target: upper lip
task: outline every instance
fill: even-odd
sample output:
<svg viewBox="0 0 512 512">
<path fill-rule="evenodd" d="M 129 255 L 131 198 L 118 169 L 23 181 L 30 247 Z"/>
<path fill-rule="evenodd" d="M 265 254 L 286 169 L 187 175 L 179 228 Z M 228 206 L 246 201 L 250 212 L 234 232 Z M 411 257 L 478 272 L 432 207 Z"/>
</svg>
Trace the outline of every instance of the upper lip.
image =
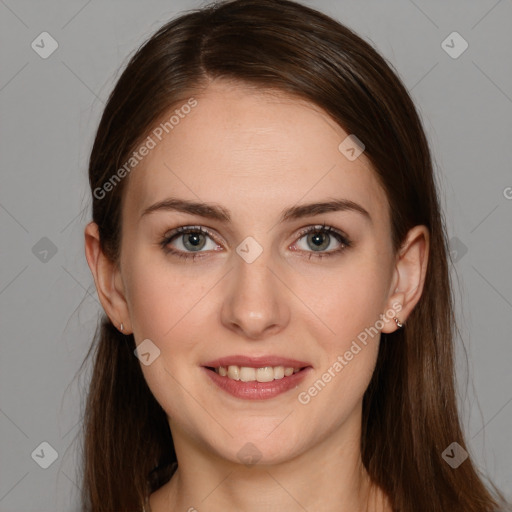
<svg viewBox="0 0 512 512">
<path fill-rule="evenodd" d="M 216 368 L 222 366 L 228 366 L 232 365 L 257 368 L 260 368 L 268 366 L 280 366 L 298 368 L 310 366 L 310 364 L 306 362 L 283 357 L 270 355 L 266 356 L 252 357 L 240 355 L 229 356 L 223 357 L 204 363 L 203 366 Z"/>
</svg>

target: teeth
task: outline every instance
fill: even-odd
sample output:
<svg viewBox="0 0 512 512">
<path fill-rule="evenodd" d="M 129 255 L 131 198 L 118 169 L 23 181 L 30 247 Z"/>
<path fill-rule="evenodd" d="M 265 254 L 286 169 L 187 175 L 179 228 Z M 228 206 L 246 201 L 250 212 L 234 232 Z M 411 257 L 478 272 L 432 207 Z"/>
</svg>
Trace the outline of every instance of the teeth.
<svg viewBox="0 0 512 512">
<path fill-rule="evenodd" d="M 282 366 L 276 366 L 278 367 L 274 367 L 274 379 L 282 379 L 284 376 L 284 367 Z"/>
<path fill-rule="evenodd" d="M 237 366 L 230 366 L 228 367 L 227 376 L 230 378 L 234 380 L 240 380 L 240 368 Z M 222 368 L 221 366 L 219 369 L 219 375 L 220 373 L 220 368 Z"/>
<path fill-rule="evenodd" d="M 261 368 L 258 368 L 255 373 L 256 373 L 256 380 L 259 382 L 269 382 L 274 380 L 274 371 L 273 367 L 265 367 Z"/>
<path fill-rule="evenodd" d="M 300 368 L 287 367 L 281 366 L 272 367 L 270 366 L 258 368 L 248 367 L 241 367 L 234 365 L 227 366 L 229 367 L 221 366 L 214 369 L 216 373 L 223 377 L 227 377 L 233 380 L 237 380 L 245 382 L 257 381 L 258 382 L 270 382 L 274 380 L 278 380 L 292 375 L 300 371 Z"/>
<path fill-rule="evenodd" d="M 256 370 L 255 368 L 247 367 L 241 367 L 240 370 L 240 380 L 244 382 L 252 381 L 256 380 Z"/>
</svg>

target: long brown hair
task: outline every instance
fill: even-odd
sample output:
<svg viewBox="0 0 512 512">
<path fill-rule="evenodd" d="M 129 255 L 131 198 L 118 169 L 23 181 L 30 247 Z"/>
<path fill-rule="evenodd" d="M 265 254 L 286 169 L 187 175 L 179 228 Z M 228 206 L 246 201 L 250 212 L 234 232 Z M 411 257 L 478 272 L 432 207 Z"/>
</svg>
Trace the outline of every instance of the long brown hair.
<svg viewBox="0 0 512 512">
<path fill-rule="evenodd" d="M 165 24 L 134 53 L 106 103 L 90 156 L 89 177 L 93 203 L 92 218 L 99 227 L 102 251 L 115 263 L 119 257 L 123 191 L 129 178 L 122 179 L 104 195 L 97 192 L 123 165 L 158 120 L 172 108 L 218 77 L 267 89 L 276 89 L 321 106 L 338 124 L 364 142 L 365 151 L 388 198 L 391 213 L 393 247 L 398 250 L 409 229 L 416 225 L 426 225 L 430 233 L 430 254 L 423 295 L 409 317 L 405 329 L 382 335 L 377 365 L 363 400 L 361 456 L 371 479 L 387 493 L 396 511 L 467 512 L 491 512 L 499 505 L 484 484 L 470 457 L 454 470 L 442 457 L 443 451 L 454 441 L 466 448 L 455 397 L 453 342 L 455 327 L 446 236 L 428 144 L 416 109 L 393 68 L 367 43 L 342 24 L 317 11 L 289 0 L 230 0 L 191 11 Z M 86 405 L 84 427 L 83 510 L 101 512 L 140 510 L 145 497 L 169 480 L 177 461 L 166 415 L 147 386 L 134 351 L 134 335 L 122 335 L 104 314 L 87 358 L 94 356 L 94 365 Z"/>
</svg>

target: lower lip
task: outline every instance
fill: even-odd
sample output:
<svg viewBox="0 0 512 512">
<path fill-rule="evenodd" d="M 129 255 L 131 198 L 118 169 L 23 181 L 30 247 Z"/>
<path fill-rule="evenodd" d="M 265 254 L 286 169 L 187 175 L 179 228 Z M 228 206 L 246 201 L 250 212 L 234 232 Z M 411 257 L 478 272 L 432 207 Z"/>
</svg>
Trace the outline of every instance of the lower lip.
<svg viewBox="0 0 512 512">
<path fill-rule="evenodd" d="M 248 382 L 238 381 L 225 377 L 220 376 L 216 372 L 204 367 L 202 367 L 213 382 L 223 390 L 235 397 L 250 400 L 262 400 L 269 399 L 288 391 L 298 385 L 306 376 L 313 367 L 307 367 L 298 372 L 286 377 L 268 382 L 262 382 L 254 381 Z"/>
</svg>

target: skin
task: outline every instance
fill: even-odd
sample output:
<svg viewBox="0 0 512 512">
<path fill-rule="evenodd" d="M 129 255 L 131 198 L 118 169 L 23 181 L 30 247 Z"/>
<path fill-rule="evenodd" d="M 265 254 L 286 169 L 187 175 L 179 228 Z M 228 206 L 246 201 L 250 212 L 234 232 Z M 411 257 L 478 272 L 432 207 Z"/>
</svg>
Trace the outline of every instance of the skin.
<svg viewBox="0 0 512 512">
<path fill-rule="evenodd" d="M 85 229 L 86 254 L 103 307 L 116 327 L 123 323 L 125 335 L 133 332 L 137 345 L 148 337 L 161 351 L 150 366 L 140 365 L 150 388 L 168 416 L 180 467 L 170 481 L 150 497 L 152 512 L 185 510 L 304 511 L 391 511 L 383 493 L 370 483 L 359 454 L 362 399 L 375 367 L 380 334 L 375 336 L 308 404 L 299 403 L 298 394 L 312 386 L 360 334 L 394 306 L 401 309 L 396 316 L 404 323 L 422 294 L 428 255 L 428 230 L 422 225 L 411 229 L 399 254 L 392 252 L 388 200 L 364 154 L 350 162 L 337 148 L 348 134 L 317 106 L 287 96 L 217 79 L 196 97 L 198 105 L 159 143 L 130 174 L 124 202 L 120 264 L 116 266 L 100 252 L 97 226 L 92 222 Z M 248 401 L 233 397 L 213 385 L 200 366 L 209 360 L 233 354 L 285 356 L 308 362 L 314 369 L 297 388 L 268 400 Z M 199 226 L 209 229 L 217 239 L 206 236 L 201 259 L 185 260 L 164 252 L 158 241 L 177 226 Z M 231 224 L 177 211 L 158 211 L 140 217 L 145 208 L 170 196 L 217 204 L 232 212 Z M 351 199 L 369 211 L 371 222 L 355 211 L 336 211 L 278 223 L 281 211 L 286 207 L 335 198 Z M 347 234 L 353 245 L 330 257 L 316 258 L 316 247 L 300 229 L 324 223 Z M 248 264 L 235 250 L 248 235 L 254 238 L 264 250 L 256 260 Z M 249 442 L 256 446 L 262 458 L 253 466 L 242 465 L 237 453 Z M 188 254 L 194 252 L 179 234 L 169 245 Z M 324 235 L 323 254 L 341 247 L 333 236 Z M 398 328 L 388 314 L 380 331 L 390 333 Z"/>
</svg>

